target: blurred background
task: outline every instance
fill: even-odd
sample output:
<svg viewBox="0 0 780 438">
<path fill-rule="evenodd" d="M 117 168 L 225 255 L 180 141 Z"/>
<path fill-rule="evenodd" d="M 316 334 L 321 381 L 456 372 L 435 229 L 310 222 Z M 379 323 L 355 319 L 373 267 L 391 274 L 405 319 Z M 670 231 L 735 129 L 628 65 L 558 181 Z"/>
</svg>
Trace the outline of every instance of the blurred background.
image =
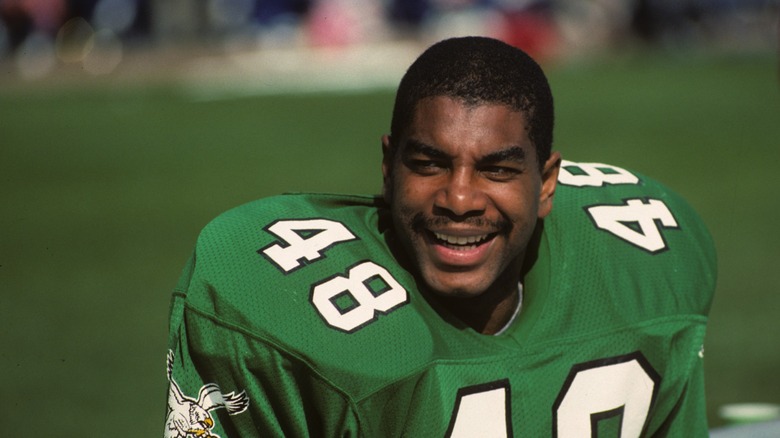
<svg viewBox="0 0 780 438">
<path fill-rule="evenodd" d="M 5 416 L 3 427 L 13 435 L 66 437 L 97 434 L 121 437 L 160 436 L 165 413 L 167 312 L 170 293 L 202 227 L 222 211 L 257 198 L 287 191 L 378 193 L 380 185 L 380 136 L 388 130 L 394 89 L 408 65 L 427 46 L 442 38 L 467 34 L 495 36 L 528 51 L 546 69 L 555 95 L 557 116 L 555 144 L 567 160 L 610 163 L 658 178 L 688 198 L 709 226 L 718 246 L 720 278 L 706 345 L 708 412 L 712 426 L 780 417 L 780 268 L 779 194 L 780 87 L 778 1 L 757 0 L 0 0 L 0 375 L 0 406 Z"/>
<path fill-rule="evenodd" d="M 450 36 L 464 34 L 490 35 L 519 46 L 541 59 L 591 55 L 593 51 L 609 51 L 639 45 L 651 45 L 673 50 L 686 49 L 703 45 L 738 50 L 772 49 L 777 45 L 777 1 L 768 0 L 362 0 L 0 0 L 0 58 L 7 64 L 5 69 L 25 79 L 39 79 L 55 72 L 59 67 L 71 65 L 90 75 L 108 75 L 121 67 L 125 58 L 141 51 L 142 55 L 173 48 L 229 54 L 275 49 L 350 48 L 415 42 L 423 45 Z"/>
</svg>

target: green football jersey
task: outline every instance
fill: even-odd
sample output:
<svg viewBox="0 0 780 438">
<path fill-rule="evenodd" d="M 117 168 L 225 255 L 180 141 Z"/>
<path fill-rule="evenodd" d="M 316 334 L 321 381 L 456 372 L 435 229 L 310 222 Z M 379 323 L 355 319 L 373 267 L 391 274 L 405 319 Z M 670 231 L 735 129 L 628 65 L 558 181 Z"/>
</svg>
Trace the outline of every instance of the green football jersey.
<svg viewBox="0 0 780 438">
<path fill-rule="evenodd" d="M 393 243 L 389 211 L 380 198 L 306 194 L 276 196 L 227 211 L 203 229 L 193 255 L 174 292 L 171 309 L 168 365 L 169 391 L 165 437 L 325 436 L 382 437 L 502 436 L 565 437 L 707 436 L 702 367 L 704 333 L 716 277 L 715 248 L 701 220 L 681 198 L 652 180 L 613 166 L 563 161 L 553 211 L 538 228 L 522 286 L 523 301 L 517 315 L 499 335 L 481 335 L 436 306 Z"/>
</svg>

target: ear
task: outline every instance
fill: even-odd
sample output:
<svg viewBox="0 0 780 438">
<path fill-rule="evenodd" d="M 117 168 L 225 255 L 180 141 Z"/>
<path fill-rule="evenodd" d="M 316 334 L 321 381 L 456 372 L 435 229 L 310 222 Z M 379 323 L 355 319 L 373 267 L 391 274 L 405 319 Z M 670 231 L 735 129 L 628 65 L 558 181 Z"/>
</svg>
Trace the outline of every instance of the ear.
<svg viewBox="0 0 780 438">
<path fill-rule="evenodd" d="M 538 213 L 538 217 L 541 219 L 545 217 L 551 212 L 553 204 L 553 200 L 557 184 L 561 161 L 561 156 L 559 152 L 554 151 L 544 165 L 542 171 L 542 184 L 540 192 L 540 199 Z"/>
<path fill-rule="evenodd" d="M 386 202 L 390 203 L 392 184 L 391 185 L 393 165 L 394 152 L 390 135 L 384 134 L 381 139 L 383 156 L 382 161 L 382 172 L 383 178 L 382 195 Z"/>
</svg>

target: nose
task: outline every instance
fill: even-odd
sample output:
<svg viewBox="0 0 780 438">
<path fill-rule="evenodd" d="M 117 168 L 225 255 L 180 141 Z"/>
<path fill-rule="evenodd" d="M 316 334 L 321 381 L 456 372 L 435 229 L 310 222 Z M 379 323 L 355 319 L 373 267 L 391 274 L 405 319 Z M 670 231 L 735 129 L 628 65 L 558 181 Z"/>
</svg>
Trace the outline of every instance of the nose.
<svg viewBox="0 0 780 438">
<path fill-rule="evenodd" d="M 446 214 L 455 218 L 466 218 L 483 214 L 487 205 L 487 198 L 485 194 L 479 186 L 468 169 L 457 169 L 451 173 L 446 183 L 437 193 L 435 200 L 435 205 L 440 211 L 443 210 Z"/>
</svg>

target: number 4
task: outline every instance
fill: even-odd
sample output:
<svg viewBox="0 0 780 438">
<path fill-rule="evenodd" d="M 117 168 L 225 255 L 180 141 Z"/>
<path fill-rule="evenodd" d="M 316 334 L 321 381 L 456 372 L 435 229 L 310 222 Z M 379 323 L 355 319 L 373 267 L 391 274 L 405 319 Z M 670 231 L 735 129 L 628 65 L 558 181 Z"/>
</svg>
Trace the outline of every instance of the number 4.
<svg viewBox="0 0 780 438">
<path fill-rule="evenodd" d="M 279 238 L 286 243 L 286 247 L 276 243 L 259 250 L 283 272 L 288 273 L 303 266 L 308 262 L 312 262 L 323 257 L 326 250 L 337 243 L 358 239 L 340 222 L 324 219 L 307 219 L 303 220 L 279 220 L 264 229 Z"/>
<path fill-rule="evenodd" d="M 660 200 L 651 199 L 646 204 L 639 199 L 626 200 L 626 205 L 602 205 L 587 207 L 586 210 L 592 219 L 597 228 L 607 231 L 626 241 L 651 253 L 655 253 L 665 250 L 667 246 L 659 227 L 672 228 L 677 228 L 678 224 L 667 206 Z"/>
<path fill-rule="evenodd" d="M 574 438 L 588 435 L 599 421 L 618 416 L 622 417 L 620 424 L 620 437 L 638 437 L 642 435 L 649 412 L 657 394 L 660 377 L 640 351 L 625 356 L 611 358 L 575 365 L 572 369 L 553 407 L 554 438 Z M 590 435 L 596 436 L 597 432 Z"/>
<path fill-rule="evenodd" d="M 598 422 L 616 417 L 620 419 L 620 437 L 642 437 L 649 412 L 657 395 L 660 377 L 641 352 L 637 351 L 627 355 L 602 359 L 573 366 L 552 408 L 553 421 L 552 428 L 553 436 L 559 438 L 576 438 L 586 436 L 597 436 Z M 470 437 L 475 436 L 496 438 L 511 437 L 513 433 L 512 424 L 510 382 L 505 379 L 485 384 L 461 388 L 457 394 L 457 398 L 446 437 Z"/>
<path fill-rule="evenodd" d="M 481 437 L 502 438 L 512 436 L 511 408 L 510 388 L 509 381 L 505 379 L 489 383 L 462 388 L 458 392 L 455 406 L 448 430 L 445 436 L 449 438 L 483 436 Z"/>
</svg>

